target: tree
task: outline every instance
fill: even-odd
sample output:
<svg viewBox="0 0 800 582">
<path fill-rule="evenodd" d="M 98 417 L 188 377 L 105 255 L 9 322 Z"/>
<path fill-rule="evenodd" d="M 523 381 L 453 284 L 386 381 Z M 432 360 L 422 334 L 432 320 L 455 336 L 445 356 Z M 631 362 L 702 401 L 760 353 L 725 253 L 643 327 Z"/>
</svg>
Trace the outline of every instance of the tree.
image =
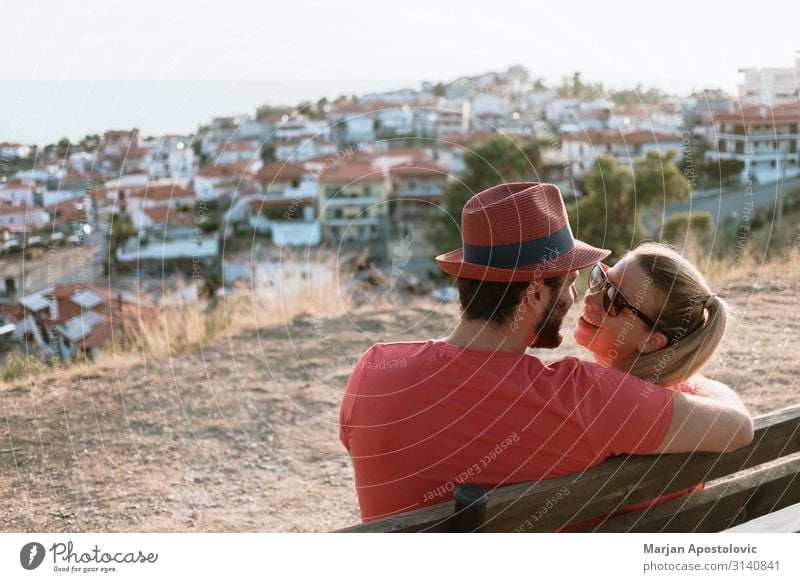
<svg viewBox="0 0 800 582">
<path fill-rule="evenodd" d="M 671 149 L 663 153 L 655 149 L 650 149 L 640 158 L 635 161 L 634 166 L 635 184 L 637 200 L 646 205 L 650 205 L 660 201 L 665 203 L 688 199 L 690 190 L 689 183 L 686 177 L 677 164 L 677 151 Z"/>
<path fill-rule="evenodd" d="M 563 98 L 568 97 L 582 99 L 592 99 L 605 96 L 605 91 L 602 83 L 585 84 L 579 71 L 575 71 L 571 77 L 562 77 L 561 85 L 555 91 Z"/>
<path fill-rule="evenodd" d="M 118 249 L 122 247 L 126 241 L 137 234 L 137 232 L 129 217 L 117 213 L 113 213 L 110 218 L 109 229 L 108 249 L 109 253 L 107 264 L 107 268 L 108 274 L 113 275 L 116 270 Z"/>
<path fill-rule="evenodd" d="M 610 97 L 614 104 L 623 106 L 643 104 L 658 104 L 662 99 L 666 97 L 666 94 L 656 88 L 652 88 L 645 90 L 640 82 L 634 89 L 624 89 L 616 91 L 612 91 Z"/>
<path fill-rule="evenodd" d="M 69 138 L 63 136 L 57 143 L 55 147 L 55 151 L 59 156 L 63 157 L 67 155 L 72 144 L 70 142 Z"/>
<path fill-rule="evenodd" d="M 677 153 L 673 150 L 663 153 L 656 150 L 649 150 L 644 157 L 635 160 L 633 169 L 619 163 L 612 157 L 601 156 L 596 159 L 594 168 L 582 177 L 585 196 L 568 209 L 575 236 L 593 245 L 610 249 L 616 254 L 620 254 L 636 245 L 648 233 L 647 222 L 658 223 L 653 217 L 662 216 L 668 203 L 688 199 L 690 190 L 688 181 L 675 163 Z"/>
<path fill-rule="evenodd" d="M 691 232 L 694 239 L 702 246 L 706 246 L 710 234 L 713 228 L 713 218 L 711 214 L 707 212 L 696 212 L 694 213 L 680 213 L 670 216 L 664 223 L 662 230 L 662 240 L 678 245 L 686 240 Z"/>
<path fill-rule="evenodd" d="M 97 134 L 88 134 L 80 140 L 79 144 L 81 148 L 85 151 L 90 152 L 96 151 L 98 149 L 101 139 L 101 137 Z"/>
<path fill-rule="evenodd" d="M 264 143 L 261 147 L 260 152 L 260 156 L 261 160 L 265 165 L 275 160 L 275 150 L 274 145 L 268 143 Z"/>
<path fill-rule="evenodd" d="M 298 105 L 297 109 L 295 110 L 295 114 L 301 114 L 306 117 L 313 120 L 319 120 L 325 118 L 325 112 L 321 110 L 313 103 L 309 101 L 305 101 Z"/>
<path fill-rule="evenodd" d="M 202 138 L 198 135 L 192 140 L 191 145 L 192 149 L 195 156 L 198 160 L 198 164 L 200 168 L 205 168 L 207 165 L 209 157 L 203 150 Z"/>
<path fill-rule="evenodd" d="M 595 161 L 593 169 L 583 175 L 583 197 L 574 204 L 568 205 L 568 212 L 574 235 L 581 240 L 598 247 L 611 249 L 616 254 L 631 247 L 636 234 L 632 219 L 622 219 L 617 215 L 625 209 L 635 208 L 634 186 L 633 175 L 629 167 L 620 165 L 613 157 L 599 156 Z"/>
<path fill-rule="evenodd" d="M 581 79 L 581 74 L 579 71 L 575 71 L 572 77 L 571 94 L 576 97 L 580 97 L 583 92 L 584 87 L 583 83 Z"/>
<path fill-rule="evenodd" d="M 432 223 L 427 236 L 434 247 L 443 252 L 451 250 L 461 245 L 461 241 L 459 229 L 463 207 L 469 198 L 481 191 L 503 182 L 536 181 L 540 180 L 538 169 L 542 167 L 539 141 L 506 136 L 501 136 L 481 144 L 465 153 L 463 159 L 466 169 L 459 179 L 449 183 L 445 188 L 444 215 L 440 212 L 431 218 Z"/>
<path fill-rule="evenodd" d="M 438 82 L 433 88 L 433 95 L 439 97 L 443 97 L 445 94 L 446 90 L 446 86 L 443 82 Z"/>
<path fill-rule="evenodd" d="M 703 165 L 703 176 L 707 183 L 712 186 L 721 186 L 738 180 L 744 168 L 744 161 L 733 159 L 719 159 L 717 160 L 707 160 Z"/>
</svg>

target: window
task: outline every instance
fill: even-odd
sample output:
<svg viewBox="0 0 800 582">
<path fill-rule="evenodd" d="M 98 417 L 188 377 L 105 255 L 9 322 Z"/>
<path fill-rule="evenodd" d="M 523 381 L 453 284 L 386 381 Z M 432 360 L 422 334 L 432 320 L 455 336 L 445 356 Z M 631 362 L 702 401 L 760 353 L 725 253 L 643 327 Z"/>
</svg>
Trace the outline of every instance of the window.
<svg viewBox="0 0 800 582">
<path fill-rule="evenodd" d="M 369 186 L 364 186 L 363 189 L 363 196 L 367 197 L 371 196 L 371 187 Z"/>
</svg>

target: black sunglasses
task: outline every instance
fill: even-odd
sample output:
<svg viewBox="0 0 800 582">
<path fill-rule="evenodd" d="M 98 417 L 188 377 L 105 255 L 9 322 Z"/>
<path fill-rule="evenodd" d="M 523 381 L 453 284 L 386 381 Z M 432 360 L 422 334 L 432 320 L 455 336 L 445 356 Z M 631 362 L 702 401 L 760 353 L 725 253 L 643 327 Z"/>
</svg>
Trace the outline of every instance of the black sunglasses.
<svg viewBox="0 0 800 582">
<path fill-rule="evenodd" d="M 604 308 L 610 316 L 617 316 L 623 309 L 627 308 L 650 328 L 667 336 L 667 339 L 671 341 L 668 335 L 659 328 L 656 322 L 630 303 L 622 294 L 619 290 L 610 283 L 608 279 L 603 265 L 599 263 L 594 266 L 590 272 L 588 281 L 590 291 L 594 292 L 605 291 L 603 295 L 603 302 Z"/>
</svg>

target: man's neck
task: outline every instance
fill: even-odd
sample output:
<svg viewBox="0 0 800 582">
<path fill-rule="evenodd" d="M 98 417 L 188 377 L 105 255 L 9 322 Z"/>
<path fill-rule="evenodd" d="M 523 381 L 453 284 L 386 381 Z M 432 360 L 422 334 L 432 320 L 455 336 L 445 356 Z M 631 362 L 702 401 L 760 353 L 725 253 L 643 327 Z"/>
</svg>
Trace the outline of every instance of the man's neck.
<svg viewBox="0 0 800 582">
<path fill-rule="evenodd" d="M 445 339 L 448 344 L 466 347 L 470 349 L 497 352 L 509 352 L 517 354 L 524 354 L 529 343 L 519 330 L 513 331 L 509 324 L 499 326 L 485 320 L 466 320 L 462 318 L 457 326 Z"/>
</svg>

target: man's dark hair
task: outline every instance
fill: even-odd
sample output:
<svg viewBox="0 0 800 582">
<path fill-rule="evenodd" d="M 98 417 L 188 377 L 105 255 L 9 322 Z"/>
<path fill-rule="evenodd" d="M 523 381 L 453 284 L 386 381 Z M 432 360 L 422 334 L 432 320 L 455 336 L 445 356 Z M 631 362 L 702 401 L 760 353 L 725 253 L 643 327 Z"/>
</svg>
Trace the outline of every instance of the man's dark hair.
<svg viewBox="0 0 800 582">
<path fill-rule="evenodd" d="M 479 319 L 490 321 L 501 326 L 512 319 L 514 311 L 520 303 L 530 282 L 491 282 L 462 278 L 457 278 L 455 283 L 458 290 L 461 307 L 465 316 L 468 320 Z M 550 288 L 552 293 L 558 293 L 563 285 L 564 276 L 543 279 L 544 285 Z"/>
</svg>

